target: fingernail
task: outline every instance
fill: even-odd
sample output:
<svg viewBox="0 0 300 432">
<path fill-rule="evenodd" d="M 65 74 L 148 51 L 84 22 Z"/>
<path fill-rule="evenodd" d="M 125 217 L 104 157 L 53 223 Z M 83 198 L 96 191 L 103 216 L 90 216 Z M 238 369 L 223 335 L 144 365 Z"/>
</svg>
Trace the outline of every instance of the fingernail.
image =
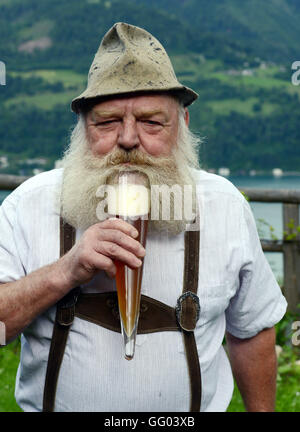
<svg viewBox="0 0 300 432">
<path fill-rule="evenodd" d="M 144 248 L 142 246 L 139 250 L 139 255 L 143 257 L 145 256 L 146 252 Z"/>
<path fill-rule="evenodd" d="M 137 237 L 138 235 L 138 231 L 136 230 L 132 230 L 131 233 L 132 237 Z"/>
</svg>

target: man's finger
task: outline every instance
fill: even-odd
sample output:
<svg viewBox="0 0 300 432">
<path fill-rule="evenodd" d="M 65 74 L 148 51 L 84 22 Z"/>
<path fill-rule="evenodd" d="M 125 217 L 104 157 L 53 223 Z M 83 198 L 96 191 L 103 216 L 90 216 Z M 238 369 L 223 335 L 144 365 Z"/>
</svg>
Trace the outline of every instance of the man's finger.
<svg viewBox="0 0 300 432">
<path fill-rule="evenodd" d="M 99 243 L 99 249 L 97 249 L 97 252 L 108 257 L 112 259 L 116 259 L 123 262 L 127 265 L 132 268 L 136 268 L 141 266 L 142 262 L 139 258 L 138 258 L 132 253 L 127 250 L 124 249 L 115 243 L 104 241 L 103 241 Z"/>
<path fill-rule="evenodd" d="M 100 229 L 118 229 L 125 233 L 126 234 L 134 238 L 138 237 L 138 231 L 131 225 L 127 222 L 122 219 L 118 218 L 109 218 L 104 221 L 97 224 L 95 225 Z"/>
<path fill-rule="evenodd" d="M 106 241 L 115 243 L 139 257 L 145 257 L 145 250 L 141 243 L 119 230 L 115 229 L 102 229 L 99 234 L 99 241 Z"/>
</svg>

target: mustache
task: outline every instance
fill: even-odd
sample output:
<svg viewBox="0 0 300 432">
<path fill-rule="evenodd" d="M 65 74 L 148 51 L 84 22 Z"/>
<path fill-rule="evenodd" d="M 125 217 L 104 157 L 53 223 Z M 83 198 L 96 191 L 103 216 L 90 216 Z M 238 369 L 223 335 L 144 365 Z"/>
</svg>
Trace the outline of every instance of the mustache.
<svg viewBox="0 0 300 432">
<path fill-rule="evenodd" d="M 174 158 L 172 155 L 168 156 L 162 156 L 156 157 L 136 149 L 133 149 L 129 151 L 122 149 L 116 149 L 111 153 L 103 157 L 103 163 L 106 168 L 107 167 L 116 166 L 125 163 L 129 163 L 137 166 L 144 167 L 159 167 L 174 166 Z"/>
</svg>

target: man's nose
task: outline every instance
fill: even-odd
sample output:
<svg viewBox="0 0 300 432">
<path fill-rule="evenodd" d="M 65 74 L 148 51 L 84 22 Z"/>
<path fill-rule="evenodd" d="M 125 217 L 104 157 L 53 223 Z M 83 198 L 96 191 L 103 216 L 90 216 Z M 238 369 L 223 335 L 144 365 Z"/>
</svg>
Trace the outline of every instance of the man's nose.
<svg viewBox="0 0 300 432">
<path fill-rule="evenodd" d="M 129 119 L 127 120 L 123 120 L 122 127 L 120 128 L 120 132 L 118 138 L 118 145 L 124 149 L 129 150 L 138 147 L 140 143 L 138 134 L 136 121 L 133 119 Z"/>
</svg>

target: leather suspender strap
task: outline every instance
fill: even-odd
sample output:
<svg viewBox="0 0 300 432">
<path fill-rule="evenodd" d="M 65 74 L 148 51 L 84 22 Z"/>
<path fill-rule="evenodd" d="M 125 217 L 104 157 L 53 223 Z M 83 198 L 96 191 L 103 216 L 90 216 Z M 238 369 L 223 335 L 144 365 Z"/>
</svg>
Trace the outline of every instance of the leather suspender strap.
<svg viewBox="0 0 300 432">
<path fill-rule="evenodd" d="M 202 391 L 201 374 L 199 359 L 194 333 L 194 331 L 200 312 L 199 298 L 197 297 L 199 266 L 199 257 L 200 235 L 200 231 L 187 231 L 185 234 L 185 267 L 184 274 L 183 293 L 177 302 L 181 305 L 182 311 L 179 320 L 182 331 L 189 372 L 191 393 L 190 412 L 199 412 L 201 404 L 201 395 Z M 176 312 L 179 310 L 177 306 Z"/>
<path fill-rule="evenodd" d="M 158 331 L 171 331 L 178 330 L 182 331 L 190 380 L 191 395 L 190 412 L 200 411 L 201 397 L 201 376 L 199 358 L 193 331 L 196 325 L 200 309 L 197 295 L 199 263 L 199 231 L 186 231 L 185 236 L 185 262 L 183 286 L 183 294 L 179 299 L 175 309 L 147 296 L 142 296 L 138 333 L 148 333 Z M 75 288 L 58 303 L 49 355 L 44 392 L 43 411 L 48 412 L 54 411 L 56 389 L 58 380 L 59 372 L 64 353 L 70 327 L 74 319 L 74 315 L 114 331 L 120 332 L 120 324 L 118 314 L 116 293 L 80 294 L 78 300 L 79 288 Z M 60 221 L 61 237 L 60 250 L 61 256 L 71 249 L 75 241 L 75 231 L 72 227 Z"/>
<path fill-rule="evenodd" d="M 70 326 L 61 326 L 58 322 L 58 318 L 59 310 L 57 307 L 56 320 L 53 329 L 52 339 L 50 348 L 47 368 L 44 391 L 43 406 L 43 412 L 54 412 L 55 397 L 58 378 L 60 368 L 65 350 L 65 348 L 69 332 Z"/>
<path fill-rule="evenodd" d="M 53 412 L 54 410 L 55 398 L 59 372 L 64 354 L 69 331 L 74 319 L 76 302 L 79 292 L 79 288 L 75 288 L 59 301 L 57 305 L 56 315 L 51 342 L 48 360 L 45 382 L 43 401 L 43 412 Z M 63 222 L 62 218 L 60 218 L 60 256 L 62 256 L 69 250 L 70 250 L 75 242 L 75 230 L 69 225 Z"/>
<path fill-rule="evenodd" d="M 200 235 L 199 231 L 187 231 L 185 234 L 185 261 L 184 265 L 183 288 L 182 294 L 177 301 L 176 312 L 180 327 L 184 330 L 189 332 L 194 330 L 200 313 L 200 308 L 199 299 L 197 295 L 199 267 L 199 257 Z"/>
<path fill-rule="evenodd" d="M 190 392 L 191 396 L 190 403 L 190 412 L 200 412 L 201 403 L 202 385 L 201 378 L 200 365 L 197 347 L 195 339 L 194 332 L 189 332 L 183 331 L 183 335 L 185 351 L 187 360 L 189 373 L 190 383 Z"/>
</svg>

